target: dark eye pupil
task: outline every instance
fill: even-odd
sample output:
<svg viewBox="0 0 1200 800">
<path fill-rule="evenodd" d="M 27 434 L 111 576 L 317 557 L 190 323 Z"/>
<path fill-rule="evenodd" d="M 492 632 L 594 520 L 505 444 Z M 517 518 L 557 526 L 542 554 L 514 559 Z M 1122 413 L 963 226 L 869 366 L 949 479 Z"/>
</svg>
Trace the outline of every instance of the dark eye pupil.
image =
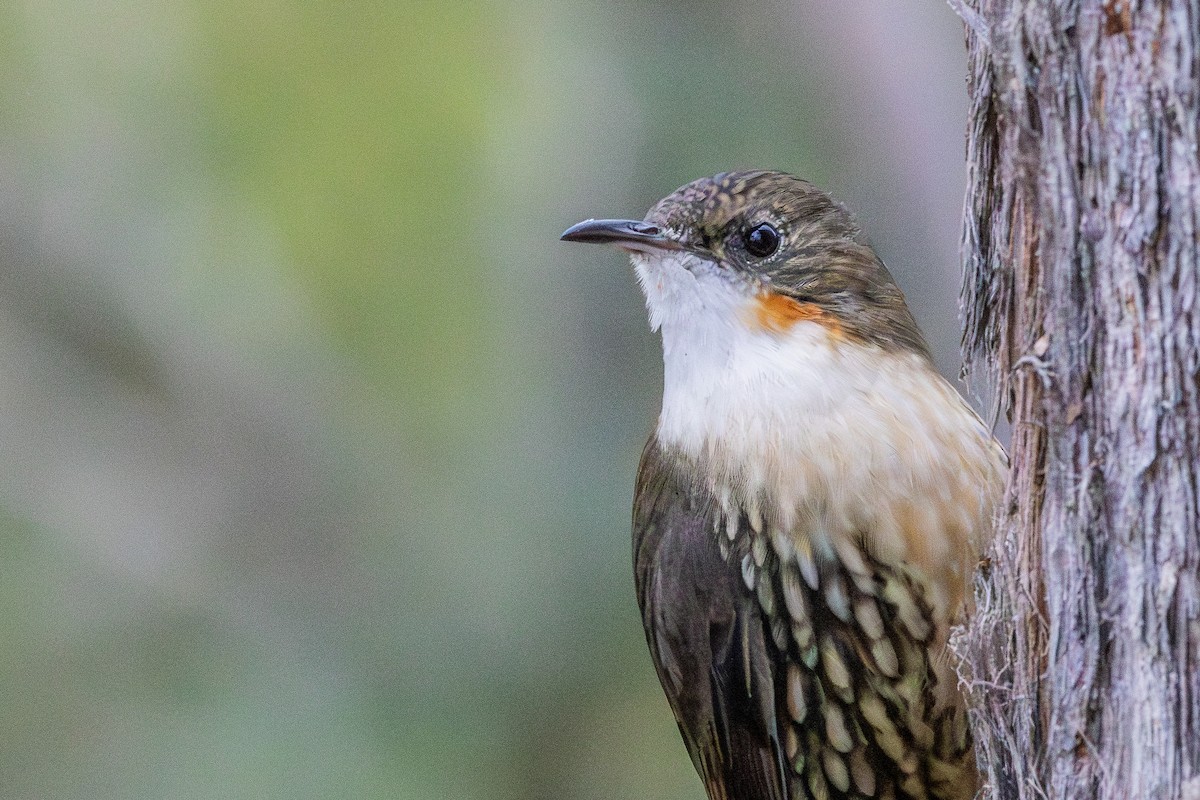
<svg viewBox="0 0 1200 800">
<path fill-rule="evenodd" d="M 746 249 L 751 255 L 762 258 L 773 254 L 778 248 L 780 241 L 779 233 L 771 225 L 764 223 L 753 228 L 746 233 L 744 239 Z"/>
</svg>

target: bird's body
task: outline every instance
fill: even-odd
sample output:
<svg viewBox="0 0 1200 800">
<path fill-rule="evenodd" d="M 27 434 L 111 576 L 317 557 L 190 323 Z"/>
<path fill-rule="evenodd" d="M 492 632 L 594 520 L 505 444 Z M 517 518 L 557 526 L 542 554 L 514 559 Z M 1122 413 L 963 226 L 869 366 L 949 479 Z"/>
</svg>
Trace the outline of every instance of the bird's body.
<svg viewBox="0 0 1200 800">
<path fill-rule="evenodd" d="M 733 173 L 691 183 L 657 205 L 642 223 L 603 221 L 578 225 L 565 238 L 612 242 L 630 251 L 655 328 L 662 332 L 665 371 L 662 413 L 639 466 L 634 507 L 634 557 L 638 595 L 651 653 L 690 754 L 712 800 L 775 800 L 809 798 L 971 798 L 977 786 L 965 710 L 946 648 L 949 631 L 969 606 L 972 570 L 983 552 L 1005 459 L 986 427 L 934 368 L 897 287 L 841 207 L 806 182 L 777 173 Z"/>
</svg>

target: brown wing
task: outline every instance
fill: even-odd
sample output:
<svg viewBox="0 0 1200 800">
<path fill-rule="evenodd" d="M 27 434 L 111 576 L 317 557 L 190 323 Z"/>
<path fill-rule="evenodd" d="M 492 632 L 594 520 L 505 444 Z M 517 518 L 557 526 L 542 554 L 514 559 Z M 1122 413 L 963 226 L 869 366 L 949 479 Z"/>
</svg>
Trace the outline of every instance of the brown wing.
<svg viewBox="0 0 1200 800">
<path fill-rule="evenodd" d="M 766 619 L 738 573 L 723 558 L 714 535 L 712 501 L 685 483 L 667 464 L 653 439 L 643 455 L 634 507 L 634 560 L 638 593 L 649 648 L 687 748 L 712 800 L 786 800 L 791 797 L 781 743 L 775 723 L 777 680 L 764 625 Z"/>
<path fill-rule="evenodd" d="M 673 467 L 652 439 L 643 456 L 634 508 L 634 556 L 639 596 L 647 637 L 661 680 L 694 763 L 713 800 L 778 800 L 782 798 L 971 798 L 975 780 L 965 713 L 957 693 L 945 691 L 954 674 L 942 658 L 947 625 L 934 620 L 920 578 L 903 565 L 883 565 L 864 551 L 836 553 L 799 545 L 808 537 L 771 538 L 753 530 L 744 516 L 732 527 L 716 525 L 714 500 Z"/>
</svg>

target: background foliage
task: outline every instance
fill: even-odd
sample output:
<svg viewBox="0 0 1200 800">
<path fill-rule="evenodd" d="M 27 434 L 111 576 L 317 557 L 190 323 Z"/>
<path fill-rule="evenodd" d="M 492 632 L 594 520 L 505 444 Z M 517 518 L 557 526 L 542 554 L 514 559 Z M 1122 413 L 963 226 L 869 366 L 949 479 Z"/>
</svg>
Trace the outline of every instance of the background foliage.
<svg viewBox="0 0 1200 800">
<path fill-rule="evenodd" d="M 629 270 L 618 253 L 557 243 L 563 228 L 587 216 L 639 216 L 656 199 L 690 179 L 734 167 L 769 166 L 807 175 L 850 202 L 909 294 L 947 372 L 957 371 L 957 245 L 962 191 L 963 63 L 960 23 L 939 3 L 742 4 L 731 2 L 296 2 L 45 0 L 0 6 L 0 453 L 0 719 L 0 796 L 11 798 L 697 798 L 701 795 L 646 656 L 632 591 L 627 530 L 634 465 L 656 411 L 660 359 Z"/>
</svg>

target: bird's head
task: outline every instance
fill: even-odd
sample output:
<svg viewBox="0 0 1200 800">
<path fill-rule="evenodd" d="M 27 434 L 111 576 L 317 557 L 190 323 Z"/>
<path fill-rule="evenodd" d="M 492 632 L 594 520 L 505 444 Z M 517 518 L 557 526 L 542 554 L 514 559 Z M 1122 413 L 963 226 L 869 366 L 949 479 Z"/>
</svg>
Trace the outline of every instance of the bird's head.
<svg viewBox="0 0 1200 800">
<path fill-rule="evenodd" d="M 785 173 L 766 171 L 729 172 L 689 183 L 656 204 L 643 220 L 589 220 L 569 228 L 561 237 L 567 241 L 608 243 L 630 252 L 649 306 L 652 327 L 684 334 L 737 325 L 767 337 L 785 335 L 800 322 L 816 323 L 837 338 L 928 356 L 928 351 L 898 287 L 876 254 L 859 239 L 860 231 L 844 207 L 814 185 Z"/>
</svg>

